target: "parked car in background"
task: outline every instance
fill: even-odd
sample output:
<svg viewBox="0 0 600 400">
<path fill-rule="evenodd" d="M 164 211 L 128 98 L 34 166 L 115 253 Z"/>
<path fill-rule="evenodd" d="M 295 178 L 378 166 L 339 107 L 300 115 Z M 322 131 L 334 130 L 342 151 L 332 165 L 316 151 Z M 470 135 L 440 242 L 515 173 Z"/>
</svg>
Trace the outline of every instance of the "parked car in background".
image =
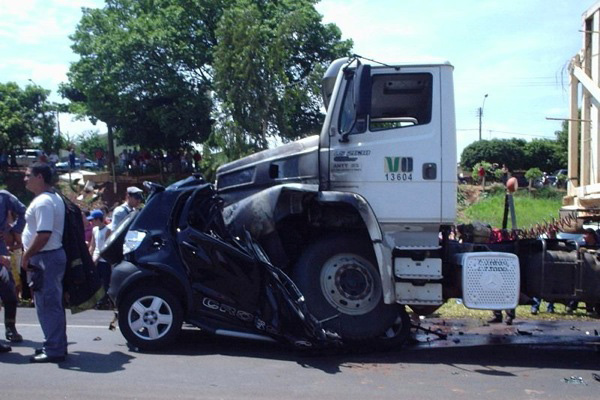
<svg viewBox="0 0 600 400">
<path fill-rule="evenodd" d="M 561 175 L 568 176 L 568 170 L 566 169 L 561 169 L 554 171 L 554 173 L 550 175 L 547 176 L 546 179 L 547 184 L 551 186 L 555 186 L 559 185 L 559 183 L 558 176 Z"/>
<path fill-rule="evenodd" d="M 90 159 L 83 159 L 83 163 L 80 158 L 75 158 L 75 170 L 81 169 L 90 170 L 94 170 L 98 169 L 98 164 Z M 55 169 L 59 172 L 67 172 L 69 169 L 69 162 L 68 157 L 62 159 L 59 163 L 56 164 Z"/>
<path fill-rule="evenodd" d="M 43 151 L 39 149 L 23 149 L 22 151 L 18 152 L 15 157 L 18 166 L 24 167 L 28 167 L 39 160 L 39 158 L 43 153 Z"/>
</svg>

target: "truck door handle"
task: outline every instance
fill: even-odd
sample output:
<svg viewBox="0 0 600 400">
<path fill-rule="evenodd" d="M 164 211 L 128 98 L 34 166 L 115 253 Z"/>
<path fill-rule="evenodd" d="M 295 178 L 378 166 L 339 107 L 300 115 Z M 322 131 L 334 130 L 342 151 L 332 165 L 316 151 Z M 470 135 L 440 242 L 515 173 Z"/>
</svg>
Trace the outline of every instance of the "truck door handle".
<svg viewBox="0 0 600 400">
<path fill-rule="evenodd" d="M 435 180 L 437 176 L 437 167 L 436 163 L 425 163 L 424 162 L 422 171 L 423 179 L 428 180 Z"/>
</svg>

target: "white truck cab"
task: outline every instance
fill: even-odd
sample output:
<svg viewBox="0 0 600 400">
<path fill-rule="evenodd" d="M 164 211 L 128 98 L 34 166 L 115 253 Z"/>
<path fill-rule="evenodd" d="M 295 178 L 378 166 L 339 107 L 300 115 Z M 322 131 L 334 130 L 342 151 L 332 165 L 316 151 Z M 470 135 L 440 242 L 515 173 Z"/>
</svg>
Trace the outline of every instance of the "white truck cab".
<svg viewBox="0 0 600 400">
<path fill-rule="evenodd" d="M 325 74 L 322 87 L 326 116 L 320 134 L 257 153 L 222 166 L 217 170 L 217 188 L 227 205 L 224 211 L 225 222 L 235 231 L 248 230 L 264 247 L 272 261 L 290 274 L 305 296 L 310 309 L 328 327 L 348 339 L 359 341 L 380 338 L 392 342 L 405 340 L 410 325 L 404 305 L 425 314 L 440 306 L 447 298 L 467 296 L 466 304 L 474 308 L 504 309 L 516 307 L 519 290 L 519 261 L 513 254 L 478 252 L 448 242 L 446 234 L 456 218 L 456 137 L 452 66 L 449 62 L 383 65 L 358 59 L 341 59 L 333 62 Z M 486 296 L 491 290 L 496 296 Z"/>
</svg>

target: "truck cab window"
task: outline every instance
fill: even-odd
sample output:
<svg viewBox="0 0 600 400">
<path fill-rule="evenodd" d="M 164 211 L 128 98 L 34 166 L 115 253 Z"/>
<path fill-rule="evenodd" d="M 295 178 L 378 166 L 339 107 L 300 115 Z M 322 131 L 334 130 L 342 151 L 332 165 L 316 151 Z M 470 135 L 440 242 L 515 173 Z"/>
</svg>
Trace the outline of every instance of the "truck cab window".
<svg viewBox="0 0 600 400">
<path fill-rule="evenodd" d="M 432 110 L 432 75 L 428 73 L 406 73 L 404 74 L 377 74 L 372 77 L 372 86 L 371 105 L 369 119 L 369 131 L 377 131 L 428 124 L 431 120 Z M 349 132 L 352 128 L 352 134 L 364 132 L 364 128 L 360 129 L 351 126 L 354 121 L 354 89 L 353 78 L 349 77 L 347 81 L 339 119 L 340 132 Z"/>
<path fill-rule="evenodd" d="M 344 95 L 342 106 L 340 114 L 340 120 L 339 122 L 340 132 L 346 133 L 353 129 L 352 125 L 354 121 L 354 116 L 355 112 L 354 105 L 354 81 L 352 76 L 347 79 L 346 89 Z"/>
<path fill-rule="evenodd" d="M 373 131 L 427 124 L 431 121 L 432 105 L 432 75 L 427 73 L 406 73 L 408 74 L 385 75 L 373 75 L 372 80 L 372 99 L 369 129 Z"/>
</svg>

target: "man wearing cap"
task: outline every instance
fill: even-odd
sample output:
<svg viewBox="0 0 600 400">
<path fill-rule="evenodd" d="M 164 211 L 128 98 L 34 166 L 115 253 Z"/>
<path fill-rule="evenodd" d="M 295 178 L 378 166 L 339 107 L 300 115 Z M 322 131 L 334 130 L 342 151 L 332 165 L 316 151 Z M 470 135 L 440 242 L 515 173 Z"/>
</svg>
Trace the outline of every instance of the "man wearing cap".
<svg viewBox="0 0 600 400">
<path fill-rule="evenodd" d="M 112 220 L 109 226 L 106 237 L 110 236 L 111 233 L 115 231 L 125 218 L 130 213 L 141 204 L 143 198 L 142 195 L 143 191 L 137 187 L 133 186 L 127 187 L 126 201 L 121 205 L 115 208 L 112 215 Z"/>
<path fill-rule="evenodd" d="M 104 223 L 104 214 L 100 209 L 92 210 L 87 220 L 91 222 L 93 226 L 92 233 L 92 238 L 89 246 L 89 250 L 93 260 L 97 267 L 97 269 L 100 279 L 105 290 L 107 293 L 110 282 L 111 272 L 111 266 L 107 261 L 100 257 L 100 252 L 103 248 L 105 244 L 108 229 Z M 100 300 L 96 306 L 98 308 L 103 308 L 109 305 L 108 295 L 106 293 L 105 296 Z"/>
</svg>

